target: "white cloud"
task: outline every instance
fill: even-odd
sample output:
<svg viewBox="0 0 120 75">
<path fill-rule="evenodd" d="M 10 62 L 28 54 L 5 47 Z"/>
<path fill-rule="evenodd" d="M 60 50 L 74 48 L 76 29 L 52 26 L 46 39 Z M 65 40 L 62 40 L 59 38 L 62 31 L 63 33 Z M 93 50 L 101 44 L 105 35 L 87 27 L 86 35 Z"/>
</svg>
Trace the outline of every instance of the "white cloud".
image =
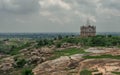
<svg viewBox="0 0 120 75">
<path fill-rule="evenodd" d="M 23 14 L 28 13 L 26 14 L 31 13 L 38 11 L 39 7 L 40 9 L 39 5 L 38 0 L 0 0 L 0 10 L 1 10 L 8 13 L 17 14 Z"/>
<path fill-rule="evenodd" d="M 16 18 L 16 22 L 21 23 L 25 23 L 27 21 L 21 20 L 23 19 Z"/>
<path fill-rule="evenodd" d="M 71 8 L 71 6 L 67 3 L 62 0 L 40 0 L 39 3 L 42 8 L 48 8 L 54 6 L 60 6 L 58 7 L 68 10 L 72 9 Z"/>
<path fill-rule="evenodd" d="M 87 20 L 88 17 L 90 21 L 96 23 L 96 19 L 95 16 L 81 12 L 76 10 L 74 13 L 80 17 L 81 17 L 83 22 Z"/>
<path fill-rule="evenodd" d="M 120 16 L 120 9 L 119 11 L 120 7 L 117 3 L 117 2 L 120 3 L 120 1 L 116 0 L 110 0 L 110 2 L 106 4 L 105 2 L 104 4 L 104 1 L 98 4 L 97 8 L 96 9 L 96 14 L 101 15 L 107 15 L 108 17 L 113 16 Z M 115 6 L 115 4 L 116 4 L 116 5 Z"/>
<path fill-rule="evenodd" d="M 104 9 L 99 9 L 99 13 L 102 14 L 104 14 L 109 16 L 113 15 L 111 16 L 120 16 L 120 11 L 116 9 L 102 8 Z"/>
<path fill-rule="evenodd" d="M 43 28 L 48 28 L 46 31 L 50 31 L 49 28 L 54 29 L 58 27 L 58 29 L 55 30 L 58 31 L 56 30 L 71 31 L 76 31 L 77 28 L 82 25 L 86 22 L 86 20 L 89 16 L 89 18 L 92 23 L 90 23 L 98 26 L 96 27 L 102 27 L 105 28 L 105 24 L 107 28 L 107 24 L 108 25 L 112 27 L 113 24 L 117 26 L 118 25 L 119 27 L 120 13 L 120 0 L 0 0 L 0 25 L 4 25 L 5 28 L 8 29 L 10 25 L 14 25 L 11 28 L 15 27 L 15 25 L 17 25 L 24 29 L 24 26 L 27 26 L 32 28 L 28 31 L 31 31 L 34 27 L 36 32 L 36 29 L 45 31 L 45 29 Z M 0 30 L 5 29 L 1 27 L 0 27 L 1 29 Z M 62 27 L 61 30 L 59 27 Z M 71 30 L 68 29 L 71 27 Z M 102 32 L 102 28 L 100 29 Z M 6 28 L 5 26 L 6 24 Z M 118 26 L 117 28 L 119 28 Z M 52 26 L 54 27 L 51 27 Z"/>
<path fill-rule="evenodd" d="M 64 25 L 62 21 L 58 18 L 57 17 L 56 17 L 49 18 L 50 21 L 54 23 L 58 23 L 59 24 Z"/>
<path fill-rule="evenodd" d="M 52 12 L 46 10 L 44 11 L 40 11 L 40 15 L 44 17 L 46 17 L 46 19 L 47 19 L 53 23 L 56 23 L 63 24 L 59 17 L 58 17 Z"/>
<path fill-rule="evenodd" d="M 0 0 L 1 5 L 0 3 L 1 7 L 0 5 L 1 8 L 5 8 L 9 10 L 10 9 L 14 9 L 12 10 L 17 9 L 20 7 L 18 4 L 14 3 L 14 0 Z"/>
<path fill-rule="evenodd" d="M 47 11 L 40 11 L 40 15 L 45 16 L 51 16 L 53 14 L 51 12 Z"/>
</svg>

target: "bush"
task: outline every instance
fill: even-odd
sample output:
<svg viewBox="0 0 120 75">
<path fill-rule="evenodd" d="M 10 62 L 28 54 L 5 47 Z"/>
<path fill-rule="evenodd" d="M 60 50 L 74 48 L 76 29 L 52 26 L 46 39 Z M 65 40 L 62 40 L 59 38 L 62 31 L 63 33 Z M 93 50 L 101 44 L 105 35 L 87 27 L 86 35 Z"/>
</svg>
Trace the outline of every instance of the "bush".
<svg viewBox="0 0 120 75">
<path fill-rule="evenodd" d="M 19 52 L 20 50 L 30 46 L 31 44 L 32 43 L 28 43 L 24 44 L 18 47 L 14 46 L 13 45 L 9 53 L 11 55 L 15 55 L 19 54 Z"/>
<path fill-rule="evenodd" d="M 16 64 L 17 69 L 18 68 L 22 68 L 26 63 L 26 60 L 24 59 L 17 59 Z"/>
<path fill-rule="evenodd" d="M 57 43 L 56 46 L 58 48 L 62 47 L 61 46 L 61 43 Z"/>
<path fill-rule="evenodd" d="M 63 38 L 62 35 L 58 35 L 58 40 L 61 40 Z"/>
<path fill-rule="evenodd" d="M 43 39 L 38 41 L 36 42 L 38 42 L 37 47 L 46 46 L 46 45 L 50 45 L 54 44 L 53 41 L 54 40 Z"/>
<path fill-rule="evenodd" d="M 85 70 L 84 70 L 80 72 L 80 75 L 92 75 L 91 71 Z"/>
<path fill-rule="evenodd" d="M 22 70 L 22 74 L 20 75 L 33 75 L 33 73 L 31 69 L 27 68 L 26 68 Z"/>
</svg>

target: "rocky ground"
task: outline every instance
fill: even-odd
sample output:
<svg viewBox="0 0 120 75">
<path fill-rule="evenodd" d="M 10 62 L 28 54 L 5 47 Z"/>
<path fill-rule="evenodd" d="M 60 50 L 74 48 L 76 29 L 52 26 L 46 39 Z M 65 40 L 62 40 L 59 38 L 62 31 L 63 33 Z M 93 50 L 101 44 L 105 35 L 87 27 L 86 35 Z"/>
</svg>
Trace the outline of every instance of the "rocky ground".
<svg viewBox="0 0 120 75">
<path fill-rule="evenodd" d="M 76 55 L 75 56 L 67 57 L 68 56 L 63 57 L 50 61 L 48 61 L 38 65 L 37 67 L 33 69 L 34 75 L 80 75 L 80 72 L 85 69 L 87 69 L 94 72 L 91 73 L 94 75 L 102 74 L 103 75 L 115 75 L 110 72 L 120 72 L 120 60 L 108 59 L 99 59 L 101 60 L 94 59 L 90 59 L 86 60 L 78 57 L 77 59 Z M 77 55 L 77 56 L 81 56 L 82 55 Z"/>
<path fill-rule="evenodd" d="M 86 69 L 91 71 L 92 73 L 92 75 L 115 75 L 111 72 L 120 72 L 120 60 L 116 59 L 107 58 L 99 59 L 85 59 L 82 57 L 86 55 L 80 54 L 74 54 L 76 55 L 67 56 L 63 56 L 54 60 L 50 60 L 38 65 L 38 66 L 33 69 L 33 71 L 34 75 L 80 75 L 80 73 L 81 71 Z M 91 54 L 89 55 L 101 55 L 105 54 L 120 55 L 120 50 L 116 48 L 101 48 L 103 49 L 95 48 L 90 48 L 89 50 L 87 49 L 90 53 L 91 50 Z M 100 50 L 98 53 L 98 49 Z"/>
<path fill-rule="evenodd" d="M 97 56 L 108 55 L 112 55 L 112 57 L 120 55 L 120 49 L 118 48 L 97 48 L 95 47 L 86 49 L 85 52 L 89 52 L 87 53 L 78 53 L 71 55 L 65 56 L 65 55 L 51 60 L 50 58 L 53 56 L 54 56 L 54 51 L 57 50 L 61 51 L 65 49 L 60 48 L 56 49 L 54 48 L 56 47 L 52 46 L 50 47 L 46 47 L 30 49 L 23 49 L 19 55 L 15 56 L 9 56 L 5 58 L 0 60 L 0 71 L 2 71 L 6 72 L 11 70 L 14 69 L 14 65 L 16 64 L 15 57 L 17 57 L 19 59 L 23 58 L 26 59 L 27 63 L 26 62 L 25 66 L 29 66 L 29 64 L 34 65 L 32 71 L 34 74 L 35 75 L 86 75 L 80 73 L 85 70 L 89 70 L 90 71 L 92 75 L 117 75 L 111 72 L 120 72 L 120 59 L 119 57 L 115 58 L 108 57 L 96 58 L 84 58 L 87 56 Z M 80 49 L 80 47 L 70 46 L 70 48 L 74 47 L 75 48 Z M 14 74 L 10 74 L 8 75 L 13 75 Z M 9 74 L 5 74 L 7 75 Z"/>
</svg>

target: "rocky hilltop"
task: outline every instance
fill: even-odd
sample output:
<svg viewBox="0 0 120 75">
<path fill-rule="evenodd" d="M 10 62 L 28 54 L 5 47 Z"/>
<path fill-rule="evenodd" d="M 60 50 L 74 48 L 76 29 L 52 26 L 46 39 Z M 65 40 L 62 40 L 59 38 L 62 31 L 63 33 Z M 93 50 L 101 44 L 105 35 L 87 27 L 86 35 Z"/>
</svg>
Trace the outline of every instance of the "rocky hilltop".
<svg viewBox="0 0 120 75">
<path fill-rule="evenodd" d="M 33 71 L 34 75 L 80 75 L 80 72 L 86 69 L 90 70 L 92 74 L 93 75 L 114 75 L 114 74 L 110 72 L 120 72 L 120 60 L 114 59 L 85 59 L 81 57 L 85 55 L 78 54 L 74 54 L 76 55 L 68 56 L 63 56 L 57 59 L 44 62 L 44 63 L 37 65 L 38 66 L 33 69 Z"/>
<path fill-rule="evenodd" d="M 116 37 L 108 36 L 109 37 L 104 36 L 100 36 L 84 38 L 73 37 L 65 37 L 63 38 L 59 36 L 59 38 L 51 39 L 12 39 L 0 40 L 0 75 L 120 75 L 120 43 L 119 41 L 120 37 Z"/>
</svg>

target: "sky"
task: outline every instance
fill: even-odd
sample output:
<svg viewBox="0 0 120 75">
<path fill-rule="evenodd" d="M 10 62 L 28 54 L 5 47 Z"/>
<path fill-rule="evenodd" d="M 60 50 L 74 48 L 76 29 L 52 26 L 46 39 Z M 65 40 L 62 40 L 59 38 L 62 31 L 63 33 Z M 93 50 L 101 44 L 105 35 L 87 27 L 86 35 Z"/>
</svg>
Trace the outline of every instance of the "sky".
<svg viewBox="0 0 120 75">
<path fill-rule="evenodd" d="M 97 28 L 97 32 L 120 32 L 120 0 L 0 0 L 0 32 L 80 32 L 80 26 L 81 26 L 87 23 L 86 22 L 87 18 L 89 18 L 91 25 L 95 25 Z"/>
</svg>

